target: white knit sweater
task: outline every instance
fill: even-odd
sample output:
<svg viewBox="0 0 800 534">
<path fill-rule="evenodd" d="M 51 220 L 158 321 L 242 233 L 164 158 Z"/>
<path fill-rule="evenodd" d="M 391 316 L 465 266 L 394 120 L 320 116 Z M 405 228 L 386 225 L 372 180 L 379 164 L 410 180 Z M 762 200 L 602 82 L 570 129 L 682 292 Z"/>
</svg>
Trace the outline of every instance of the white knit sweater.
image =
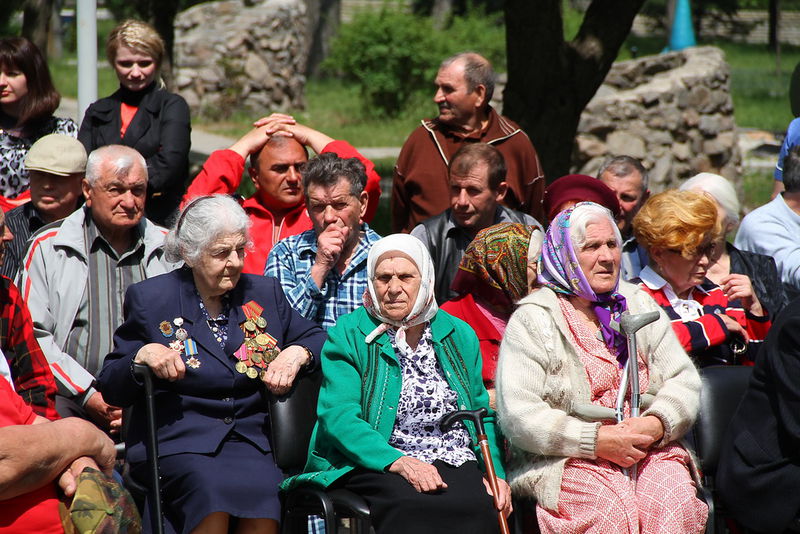
<svg viewBox="0 0 800 534">
<path fill-rule="evenodd" d="M 578 416 L 591 401 L 590 388 L 585 369 L 571 342 L 567 324 L 558 304 L 556 293 L 547 288 L 541 288 L 524 298 L 508 323 L 501 346 L 496 381 L 499 422 L 505 436 L 512 443 L 512 455 L 506 473 L 515 493 L 532 496 L 546 509 L 557 510 L 564 465 L 569 457 L 596 459 L 595 448 L 599 423 L 582 419 Z M 637 337 L 638 351 L 648 358 L 651 401 L 641 415 L 655 415 L 662 421 L 665 433 L 658 447 L 680 438 L 689 430 L 697 415 L 701 385 L 699 374 L 676 338 L 668 318 L 652 298 L 634 285 L 621 281 L 619 290 L 626 298 L 629 311 L 634 314 L 657 310 L 662 315 L 657 321 L 639 330 Z"/>
</svg>

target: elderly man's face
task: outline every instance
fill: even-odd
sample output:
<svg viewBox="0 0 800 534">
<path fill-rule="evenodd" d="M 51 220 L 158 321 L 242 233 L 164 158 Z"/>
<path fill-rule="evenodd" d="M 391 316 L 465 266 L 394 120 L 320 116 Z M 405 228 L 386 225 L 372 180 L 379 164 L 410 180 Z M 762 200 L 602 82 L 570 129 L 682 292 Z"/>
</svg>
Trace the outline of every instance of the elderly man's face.
<svg viewBox="0 0 800 534">
<path fill-rule="evenodd" d="M 350 245 L 359 239 L 360 223 L 366 212 L 367 202 L 367 193 L 363 190 L 359 196 L 352 195 L 350 181 L 342 176 L 335 184 L 329 186 L 310 184 L 308 190 L 307 208 L 316 234 L 320 235 L 328 226 L 335 225 L 341 228 L 347 228 L 347 240 Z"/>
<path fill-rule="evenodd" d="M 585 244 L 576 252 L 579 265 L 593 291 L 598 295 L 612 291 L 616 285 L 619 277 L 619 270 L 621 255 L 621 251 L 617 243 L 612 224 L 607 219 L 602 221 L 589 223 L 586 228 Z"/>
<path fill-rule="evenodd" d="M 435 80 L 437 90 L 433 99 L 439 109 L 438 119 L 445 124 L 458 127 L 468 124 L 475 116 L 483 105 L 483 91 L 476 90 L 471 93 L 468 89 L 467 82 L 464 76 L 464 67 L 462 61 L 455 61 L 439 70 Z"/>
<path fill-rule="evenodd" d="M 623 177 L 618 177 L 609 172 L 605 172 L 600 178 L 602 182 L 615 192 L 620 205 L 620 215 L 617 220 L 617 224 L 623 236 L 629 236 L 632 231 L 632 220 L 649 196 L 649 192 L 645 190 L 642 175 L 635 169 L 633 173 Z"/>
<path fill-rule="evenodd" d="M 282 211 L 288 210 L 297 206 L 303 202 L 304 194 L 302 183 L 302 172 L 307 162 L 307 153 L 301 144 L 294 140 L 290 139 L 275 147 L 268 145 L 261 150 L 257 160 L 257 168 L 250 167 L 249 171 L 256 190 L 255 194 L 261 204 L 271 210 Z"/>
<path fill-rule="evenodd" d="M 104 163 L 101 168 L 103 172 L 92 187 L 85 178 L 82 183 L 83 191 L 86 198 L 86 205 L 91 208 L 93 220 L 102 231 L 114 232 L 131 229 L 138 224 L 143 215 L 147 185 L 147 171 L 135 163 L 126 177 L 117 177 L 111 172 L 108 164 Z"/>
<path fill-rule="evenodd" d="M 82 185 L 83 173 L 74 173 L 67 176 L 61 176 L 41 171 L 31 170 L 30 175 L 31 203 L 46 222 L 52 222 L 65 217 L 75 210 L 79 199 L 82 193 Z"/>
<path fill-rule="evenodd" d="M 503 181 L 495 191 L 489 186 L 488 167 L 485 162 L 480 161 L 474 165 L 463 175 L 451 172 L 449 177 L 450 193 L 450 205 L 454 222 L 460 227 L 468 229 L 474 233 L 493 224 L 498 204 L 504 197 L 507 189 L 507 184 Z"/>
</svg>

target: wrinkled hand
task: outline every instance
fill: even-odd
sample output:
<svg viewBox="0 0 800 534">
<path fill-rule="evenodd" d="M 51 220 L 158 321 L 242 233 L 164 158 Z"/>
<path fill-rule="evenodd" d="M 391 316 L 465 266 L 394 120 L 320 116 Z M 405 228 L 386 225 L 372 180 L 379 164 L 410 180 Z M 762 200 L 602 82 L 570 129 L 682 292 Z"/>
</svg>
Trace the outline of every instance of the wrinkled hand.
<svg viewBox="0 0 800 534">
<path fill-rule="evenodd" d="M 294 119 L 290 116 L 276 113 L 266 117 L 262 118 L 254 123 L 254 128 L 248 132 L 234 143 L 229 149 L 237 153 L 244 159 L 262 149 L 276 131 L 276 124 L 294 124 Z M 281 135 L 292 135 L 283 132 Z"/>
<path fill-rule="evenodd" d="M 737 334 L 743 338 L 746 343 L 749 342 L 749 337 L 744 327 L 733 318 L 725 314 L 717 314 L 723 321 L 728 331 L 728 339 L 730 339 Z"/>
<path fill-rule="evenodd" d="M 69 439 L 75 440 L 81 446 L 81 450 L 85 455 L 74 459 L 69 467 L 60 475 L 57 481 L 60 487 L 68 497 L 74 495 L 79 474 L 88 466 L 97 469 L 110 476 L 116 460 L 116 450 L 112 440 L 90 422 L 76 418 L 67 418 L 62 420 L 69 429 Z"/>
<path fill-rule="evenodd" d="M 161 344 L 155 343 L 151 343 L 141 347 L 134 358 L 134 362 L 145 364 L 152 370 L 156 377 L 171 381 L 181 380 L 185 375 L 186 367 L 181 357 L 181 353 Z"/>
<path fill-rule="evenodd" d="M 511 494 L 511 489 L 505 480 L 498 477 L 496 477 L 499 493 L 496 500 L 496 504 L 498 511 L 501 511 L 506 518 L 509 516 L 513 509 Z M 486 478 L 483 478 L 484 485 L 488 494 L 494 496 L 489 482 Z"/>
<path fill-rule="evenodd" d="M 308 354 L 304 348 L 299 346 L 293 345 L 283 349 L 276 358 L 270 363 L 266 372 L 262 379 L 269 391 L 276 395 L 281 395 L 286 393 L 291 389 L 293 382 L 302 366 L 310 362 Z"/>
<path fill-rule="evenodd" d="M 653 439 L 645 434 L 631 432 L 630 430 L 618 424 L 601 426 L 598 431 L 595 453 L 597 457 L 602 458 L 626 468 L 643 459 L 646 455 L 644 450 L 653 443 Z"/>
<path fill-rule="evenodd" d="M 660 419 L 654 416 L 646 416 L 644 417 L 632 417 L 624 420 L 616 425 L 618 428 L 626 430 L 629 434 L 643 434 L 649 436 L 652 441 L 644 448 L 649 448 L 654 444 L 660 442 L 664 435 L 664 429 L 663 424 Z"/>
<path fill-rule="evenodd" d="M 409 456 L 401 456 L 389 466 L 389 472 L 398 474 L 408 481 L 412 485 L 416 491 L 425 493 L 432 492 L 447 488 L 447 484 L 442 479 L 436 467 L 432 465 Z"/>
<path fill-rule="evenodd" d="M 72 497 L 75 493 L 77 486 L 79 476 L 85 468 L 90 467 L 99 470 L 100 469 L 93 459 L 84 456 L 75 460 L 61 475 L 58 480 L 58 484 L 66 497 Z"/>
<path fill-rule="evenodd" d="M 743 307 L 753 315 L 758 316 L 764 316 L 765 314 L 760 302 L 752 287 L 751 281 L 749 277 L 743 274 L 738 274 L 732 273 L 722 279 L 720 285 L 728 300 L 740 299 Z"/>
<path fill-rule="evenodd" d="M 296 122 L 293 116 L 287 114 L 279 113 L 273 113 L 268 116 L 260 118 L 253 123 L 254 128 L 258 128 L 266 125 L 272 123 L 295 124 Z"/>
<path fill-rule="evenodd" d="M 317 253 L 315 263 L 325 265 L 329 270 L 335 266 L 339 259 L 343 250 L 349 234 L 349 227 L 335 223 L 327 226 L 319 235 L 317 241 Z"/>
<path fill-rule="evenodd" d="M 104 400 L 101 392 L 94 392 L 85 404 L 84 407 L 90 417 L 97 425 L 106 430 L 111 434 L 115 434 L 120 431 L 122 422 L 122 412 L 121 408 L 109 405 Z"/>
</svg>

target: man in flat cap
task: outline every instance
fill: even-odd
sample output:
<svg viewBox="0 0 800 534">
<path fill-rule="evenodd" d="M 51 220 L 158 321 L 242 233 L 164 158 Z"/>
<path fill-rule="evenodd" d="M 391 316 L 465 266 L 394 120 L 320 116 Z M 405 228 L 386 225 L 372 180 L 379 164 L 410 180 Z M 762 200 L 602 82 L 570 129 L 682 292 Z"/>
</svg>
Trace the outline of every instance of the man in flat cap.
<svg viewBox="0 0 800 534">
<path fill-rule="evenodd" d="M 24 256 L 30 236 L 44 225 L 68 217 L 83 201 L 81 183 L 85 174 L 87 155 L 83 145 L 75 138 L 61 134 L 51 134 L 41 138 L 32 145 L 25 159 L 25 164 L 30 174 L 30 185 L 31 201 L 9 211 L 6 216 L 6 228 L 14 236 L 7 244 L 5 257 L 0 268 L 0 273 L 13 279 L 18 271 L 20 259 Z"/>
</svg>

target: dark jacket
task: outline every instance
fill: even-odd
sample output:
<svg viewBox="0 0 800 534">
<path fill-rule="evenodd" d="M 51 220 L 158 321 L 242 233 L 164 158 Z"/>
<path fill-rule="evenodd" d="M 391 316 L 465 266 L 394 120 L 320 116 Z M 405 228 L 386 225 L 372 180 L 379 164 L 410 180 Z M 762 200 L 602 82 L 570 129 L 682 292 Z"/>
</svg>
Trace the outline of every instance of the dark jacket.
<svg viewBox="0 0 800 534">
<path fill-rule="evenodd" d="M 730 424 L 722 449 L 716 484 L 726 508 L 734 518 L 747 528 L 766 533 L 782 533 L 800 512 L 800 380 L 800 300 L 795 300 L 788 305 L 770 331 L 755 366 L 750 384 Z"/>
<path fill-rule="evenodd" d="M 788 299 L 778 272 L 775 261 L 772 257 L 739 249 L 727 242 L 726 246 L 730 257 L 730 269 L 731 273 L 745 274 L 749 277 L 755 293 L 762 305 L 770 315 L 773 320 L 787 305 Z"/>
<path fill-rule="evenodd" d="M 263 307 L 262 317 L 267 321 L 266 331 L 276 339 L 279 349 L 294 344 L 309 347 L 317 361 L 326 336 L 320 327 L 300 316 L 288 303 L 275 278 L 243 274 L 231 294 L 228 339 L 223 352 L 207 325 L 197 300 L 191 270 L 185 268 L 132 285 L 127 291 L 125 301 L 125 322 L 117 329 L 114 339 L 114 351 L 107 356 L 98 379 L 98 388 L 108 403 L 122 407 L 135 405 L 126 440 L 129 460 L 133 463 L 145 461 L 144 440 L 146 436 L 146 421 L 143 403 L 143 387 L 135 380 L 131 371 L 132 361 L 140 348 L 149 343 L 169 344 L 176 336 L 163 334 L 159 325 L 164 321 L 174 325 L 175 318 L 183 318 L 183 326 L 189 337 L 197 342 L 199 367 L 194 369 L 187 366 L 185 378 L 174 382 L 156 380 L 157 429 L 160 456 L 186 452 L 212 454 L 233 429 L 264 452 L 269 450 L 265 387 L 260 379 L 251 379 L 235 370 L 233 353 L 243 344 L 244 336 L 240 326 L 246 319 L 242 306 L 252 300 Z"/>
<path fill-rule="evenodd" d="M 149 174 L 145 211 L 148 218 L 160 225 L 169 226 L 168 218 L 176 211 L 185 190 L 185 183 L 188 177 L 188 156 L 191 142 L 190 111 L 184 99 L 180 96 L 158 88 L 155 83 L 138 93 L 121 88 L 110 96 L 97 101 L 88 108 L 78 134 L 78 139 L 82 142 L 88 153 L 97 148 L 112 144 L 121 144 L 138 150 L 146 160 Z M 122 101 L 139 108 L 128 127 L 124 137 L 120 137 L 121 120 L 120 111 Z"/>
</svg>

